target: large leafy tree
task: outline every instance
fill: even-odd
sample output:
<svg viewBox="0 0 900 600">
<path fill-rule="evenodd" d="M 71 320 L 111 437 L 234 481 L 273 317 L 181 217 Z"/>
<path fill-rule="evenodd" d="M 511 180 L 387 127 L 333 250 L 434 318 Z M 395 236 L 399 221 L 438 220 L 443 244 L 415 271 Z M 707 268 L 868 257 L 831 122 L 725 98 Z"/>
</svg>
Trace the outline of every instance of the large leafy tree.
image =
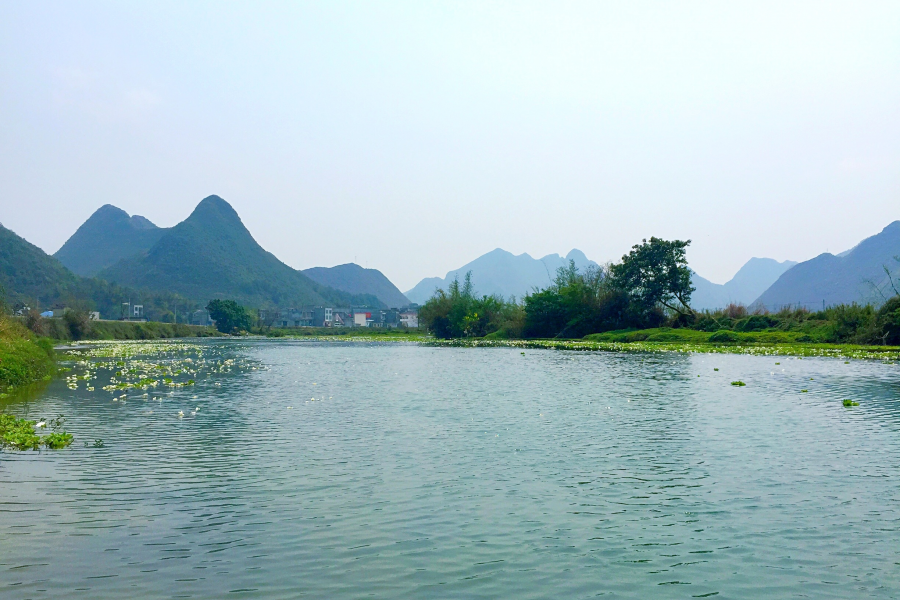
<svg viewBox="0 0 900 600">
<path fill-rule="evenodd" d="M 642 244 L 634 245 L 629 253 L 623 257 L 621 263 L 612 265 L 610 269 L 614 285 L 628 295 L 642 312 L 648 313 L 661 305 L 682 316 L 693 314 L 690 304 L 690 297 L 695 288 L 691 286 L 691 272 L 686 261 L 686 248 L 692 242 L 676 240 L 669 241 L 653 237 L 648 242 L 645 238 Z"/>
<path fill-rule="evenodd" d="M 252 322 L 250 315 L 243 306 L 232 300 L 220 300 L 216 299 L 209 302 L 206 308 L 215 324 L 216 328 L 223 333 L 232 333 L 249 330 Z"/>
</svg>

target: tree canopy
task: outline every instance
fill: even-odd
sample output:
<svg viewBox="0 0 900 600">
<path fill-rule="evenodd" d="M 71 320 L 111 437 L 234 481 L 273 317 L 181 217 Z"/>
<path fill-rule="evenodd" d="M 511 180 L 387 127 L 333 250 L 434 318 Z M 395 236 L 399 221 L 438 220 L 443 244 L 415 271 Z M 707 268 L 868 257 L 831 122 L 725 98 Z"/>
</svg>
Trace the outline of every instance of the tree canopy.
<svg viewBox="0 0 900 600">
<path fill-rule="evenodd" d="M 233 300 L 220 300 L 216 299 L 209 302 L 206 308 L 215 324 L 217 330 L 223 333 L 235 333 L 241 331 L 246 331 L 250 329 L 252 322 L 251 316 L 244 307 Z"/>
<path fill-rule="evenodd" d="M 610 271 L 613 284 L 628 295 L 642 312 L 650 312 L 659 304 L 681 315 L 686 315 L 694 313 L 690 306 L 690 297 L 695 288 L 691 286 L 691 272 L 687 264 L 686 249 L 691 242 L 678 240 L 668 241 L 652 236 L 648 242 L 645 238 L 641 244 L 634 245 L 628 255 L 622 256 L 622 262 L 611 266 Z"/>
</svg>

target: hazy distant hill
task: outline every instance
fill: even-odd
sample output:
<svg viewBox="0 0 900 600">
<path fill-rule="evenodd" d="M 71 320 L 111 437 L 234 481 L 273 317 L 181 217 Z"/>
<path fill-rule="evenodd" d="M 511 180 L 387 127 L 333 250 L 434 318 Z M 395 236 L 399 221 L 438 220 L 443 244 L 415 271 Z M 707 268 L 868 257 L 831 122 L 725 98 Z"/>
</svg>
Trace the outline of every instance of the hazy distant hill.
<svg viewBox="0 0 900 600">
<path fill-rule="evenodd" d="M 325 267 L 315 267 L 301 271 L 311 279 L 321 284 L 353 294 L 370 294 L 375 296 L 384 304 L 389 307 L 403 307 L 408 306 L 410 302 L 391 281 L 378 270 L 364 268 L 354 263 L 349 263 L 329 268 Z"/>
<path fill-rule="evenodd" d="M 803 305 L 813 308 L 831 304 L 858 302 L 883 302 L 883 297 L 872 287 L 871 282 L 882 287 L 888 282 L 881 265 L 886 265 L 895 273 L 900 272 L 900 264 L 893 258 L 900 255 L 900 221 L 894 221 L 879 233 L 864 240 L 848 252 L 838 256 L 826 253 L 798 264 L 783 274 L 773 285 L 760 295 L 757 301 L 771 309 L 786 305 Z"/>
<path fill-rule="evenodd" d="M 330 304 L 382 306 L 375 296 L 356 296 L 317 283 L 302 273 L 284 264 L 256 242 L 232 207 L 220 197 L 213 195 L 202 200 L 187 219 L 166 231 L 155 244 L 144 253 L 123 260 L 97 274 L 107 280 L 137 288 L 174 292 L 201 302 L 216 298 L 234 299 L 253 307 Z"/>
<path fill-rule="evenodd" d="M 575 261 L 576 266 L 580 269 L 597 264 L 588 259 L 581 251 L 574 249 L 564 258 L 555 253 L 536 260 L 526 253 L 517 256 L 507 251 L 498 248 L 477 258 L 471 262 L 449 273 L 443 278 L 435 277 L 423 279 L 413 288 L 406 292 L 406 297 L 413 302 L 424 304 L 437 288 L 446 289 L 456 276 L 461 282 L 468 271 L 472 271 L 472 281 L 478 294 L 486 295 L 497 294 L 507 298 L 514 296 L 519 299 L 536 288 L 546 288 L 552 281 L 558 268 L 567 265 L 570 259 Z"/>
<path fill-rule="evenodd" d="M 162 236 L 168 230 L 158 227 L 145 218 L 137 215 L 131 217 L 124 211 L 107 203 L 92 214 L 54 255 L 59 261 L 73 272 L 83 276 L 91 276 L 121 260 L 149 250 Z"/>
<path fill-rule="evenodd" d="M 744 264 L 731 280 L 724 284 L 715 284 L 694 273 L 692 279 L 692 283 L 696 289 L 692 296 L 691 306 L 696 310 L 721 308 L 731 303 L 749 305 L 770 286 L 786 271 L 798 263 L 791 261 L 780 262 L 769 258 L 754 258 Z"/>
</svg>

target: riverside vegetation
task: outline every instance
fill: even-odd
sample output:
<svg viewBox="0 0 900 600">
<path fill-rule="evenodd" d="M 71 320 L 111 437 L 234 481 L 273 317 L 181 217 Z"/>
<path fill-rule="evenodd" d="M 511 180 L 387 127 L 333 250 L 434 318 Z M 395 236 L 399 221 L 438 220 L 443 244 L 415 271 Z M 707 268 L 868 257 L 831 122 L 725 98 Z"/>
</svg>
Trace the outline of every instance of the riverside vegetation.
<svg viewBox="0 0 900 600">
<path fill-rule="evenodd" d="M 39 381 L 49 380 L 56 370 L 53 343 L 47 339 L 38 339 L 22 325 L 4 314 L 0 314 L 0 398 L 4 398 L 17 388 Z M 61 429 L 64 420 L 61 416 L 52 420 L 43 419 L 37 421 L 20 418 L 0 411 L 0 446 L 18 450 L 37 449 L 44 447 L 53 449 L 62 448 L 70 444 L 73 437 Z M 47 430 L 48 424 L 53 433 L 46 435 L 38 435 L 38 430 Z"/>
<path fill-rule="evenodd" d="M 696 312 L 689 306 L 692 289 L 685 251 L 690 241 L 669 241 L 653 238 L 634 247 L 620 262 L 580 272 L 573 264 L 559 270 L 552 285 L 527 295 L 520 301 L 493 296 L 478 296 L 468 274 L 462 283 L 453 281 L 447 291 L 437 290 L 420 311 L 419 323 L 439 339 L 499 340 L 510 339 L 583 339 L 596 343 L 677 343 L 727 345 L 765 344 L 770 345 L 812 344 L 900 345 L 900 296 L 895 295 L 879 307 L 855 304 L 834 306 L 815 312 L 800 308 L 786 308 L 776 313 L 734 305 L 715 311 Z"/>
</svg>

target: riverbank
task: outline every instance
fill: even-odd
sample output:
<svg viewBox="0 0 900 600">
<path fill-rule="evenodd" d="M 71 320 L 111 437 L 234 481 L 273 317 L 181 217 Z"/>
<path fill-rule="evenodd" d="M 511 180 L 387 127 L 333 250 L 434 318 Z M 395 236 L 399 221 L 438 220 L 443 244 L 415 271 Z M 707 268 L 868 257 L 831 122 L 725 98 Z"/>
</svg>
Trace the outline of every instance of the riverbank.
<svg viewBox="0 0 900 600">
<path fill-rule="evenodd" d="M 146 340 L 197 337 L 214 337 L 223 335 L 211 327 L 182 324 L 156 322 L 116 321 L 90 321 L 83 334 L 76 338 L 81 341 L 88 340 Z M 44 330 L 43 335 L 59 342 L 76 341 L 75 337 L 63 319 L 45 319 L 44 324 Z"/>
<path fill-rule="evenodd" d="M 6 393 L 9 389 L 18 387 L 42 380 L 49 380 L 55 371 L 55 359 L 52 340 L 36 338 L 19 323 L 11 319 L 0 317 L 0 393 Z"/>
<path fill-rule="evenodd" d="M 827 357 L 853 359 L 872 359 L 890 362 L 900 361 L 900 346 L 869 346 L 865 345 L 767 341 L 751 342 L 721 342 L 706 340 L 685 341 L 676 339 L 664 340 L 662 334 L 653 339 L 626 341 L 614 341 L 595 338 L 609 334 L 596 334 L 580 340 L 561 340 L 547 339 L 525 340 L 503 340 L 480 338 L 446 340 L 434 339 L 424 342 L 426 345 L 454 347 L 505 347 L 523 349 L 551 349 L 577 351 L 638 352 L 673 352 L 703 354 L 730 354 L 811 357 Z"/>
</svg>

